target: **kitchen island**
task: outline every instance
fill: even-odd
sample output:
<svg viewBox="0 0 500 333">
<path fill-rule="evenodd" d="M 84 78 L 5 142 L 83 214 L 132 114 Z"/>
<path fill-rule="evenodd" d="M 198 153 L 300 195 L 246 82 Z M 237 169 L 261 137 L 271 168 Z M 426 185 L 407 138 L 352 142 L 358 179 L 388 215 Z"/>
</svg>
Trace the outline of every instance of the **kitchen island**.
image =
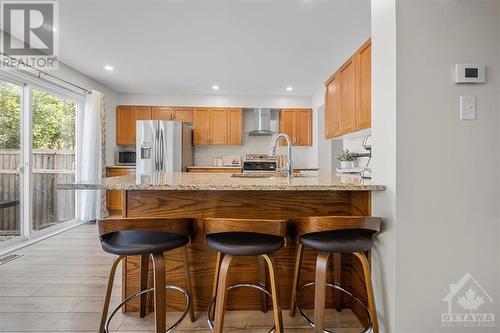
<svg viewBox="0 0 500 333">
<path fill-rule="evenodd" d="M 372 183 L 357 176 L 340 176 L 327 172 L 302 172 L 300 176 L 291 178 L 280 177 L 255 178 L 251 177 L 234 177 L 230 174 L 178 173 L 158 174 L 153 177 L 122 176 L 72 184 L 61 185 L 59 189 L 96 190 L 123 190 L 124 218 L 156 217 L 175 218 L 187 217 L 197 219 L 197 224 L 193 241 L 189 248 L 194 305 L 197 311 L 204 311 L 210 301 L 216 254 L 204 244 L 203 218 L 210 217 L 281 219 L 291 219 L 289 225 L 290 235 L 287 247 L 273 254 L 277 265 L 282 307 L 286 309 L 290 306 L 291 289 L 296 249 L 296 244 L 293 237 L 294 223 L 293 218 L 308 216 L 371 216 L 371 191 L 385 191 L 385 186 Z M 348 255 L 335 255 L 331 278 L 362 300 L 366 300 L 360 262 Z M 228 283 L 258 281 L 257 259 L 253 258 L 237 258 L 231 266 Z M 122 279 L 122 298 L 139 290 L 140 257 L 129 257 L 124 261 Z M 261 309 L 260 296 L 255 290 L 245 288 L 231 291 L 228 297 L 228 309 Z M 166 257 L 166 283 L 183 286 L 183 251 L 173 250 Z M 365 321 L 364 312 L 353 302 L 345 296 L 334 298 L 329 289 L 327 297 L 330 306 L 351 308 L 361 321 Z M 315 253 L 308 248 L 304 253 L 301 281 L 314 281 Z M 183 298 L 168 294 L 168 308 L 179 311 L 183 305 Z M 305 307 L 312 307 L 313 289 L 304 291 L 301 303 Z M 131 302 L 124 311 L 137 311 L 137 302 Z M 113 219 L 106 222 L 112 230 Z"/>
</svg>

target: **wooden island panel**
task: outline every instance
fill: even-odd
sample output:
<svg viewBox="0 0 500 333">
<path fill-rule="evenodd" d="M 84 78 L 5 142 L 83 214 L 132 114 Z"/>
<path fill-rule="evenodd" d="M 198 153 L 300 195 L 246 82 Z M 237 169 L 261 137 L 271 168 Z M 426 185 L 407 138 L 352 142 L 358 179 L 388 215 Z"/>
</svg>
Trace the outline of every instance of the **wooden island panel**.
<svg viewBox="0 0 500 333">
<path fill-rule="evenodd" d="M 203 218 L 212 217 L 281 219 L 292 219 L 296 217 L 336 215 L 341 216 L 371 216 L 371 191 L 147 191 L 126 191 L 126 217 L 163 217 L 168 218 L 187 217 L 197 219 L 196 233 L 188 250 L 191 269 L 194 305 L 197 311 L 205 311 L 210 300 L 213 280 L 216 253 L 208 248 L 204 241 Z M 282 308 L 288 309 L 290 305 L 291 290 L 296 251 L 296 244 L 293 238 L 294 224 L 293 219 L 289 225 L 290 238 L 285 248 L 273 254 L 277 266 Z M 361 265 L 352 255 L 342 255 L 342 267 L 341 274 L 342 286 L 351 291 L 359 298 L 366 301 L 366 296 Z M 240 257 L 233 260 L 229 275 L 229 283 L 258 281 L 257 270 L 257 257 Z M 228 296 L 228 309 L 260 310 L 260 294 L 254 290 L 245 288 L 231 291 Z M 166 259 L 166 284 L 174 284 L 184 287 L 183 262 L 182 252 L 178 250 L 167 252 Z M 123 297 L 128 296 L 139 289 L 139 257 L 128 257 L 124 263 L 123 286 Z M 305 249 L 300 282 L 314 281 L 316 253 L 310 249 Z M 180 310 L 184 305 L 183 300 L 179 295 L 167 293 L 167 309 L 172 310 Z M 313 308 L 313 287 L 303 293 L 302 304 L 307 308 Z M 364 312 L 354 305 L 352 309 L 361 321 L 365 322 Z M 130 302 L 126 307 L 126 311 L 138 311 L 138 302 Z M 327 306 L 333 306 L 332 290 L 327 290 Z M 342 307 L 351 307 L 350 299 L 343 297 L 341 303 Z M 334 280 L 331 272 L 329 282 Z"/>
</svg>

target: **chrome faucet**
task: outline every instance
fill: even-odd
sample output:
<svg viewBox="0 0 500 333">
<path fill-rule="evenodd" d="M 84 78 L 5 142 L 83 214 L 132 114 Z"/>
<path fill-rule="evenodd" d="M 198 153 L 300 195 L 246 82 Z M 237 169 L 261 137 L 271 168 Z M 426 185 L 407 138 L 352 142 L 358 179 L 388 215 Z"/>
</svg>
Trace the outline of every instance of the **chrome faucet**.
<svg viewBox="0 0 500 333">
<path fill-rule="evenodd" d="M 270 153 L 270 155 L 274 156 L 276 155 L 276 151 L 279 139 L 283 137 L 286 141 L 287 143 L 287 174 L 290 178 L 293 174 L 292 161 L 292 147 L 290 137 L 285 133 L 281 133 L 277 134 L 273 137 L 272 146 Z"/>
</svg>

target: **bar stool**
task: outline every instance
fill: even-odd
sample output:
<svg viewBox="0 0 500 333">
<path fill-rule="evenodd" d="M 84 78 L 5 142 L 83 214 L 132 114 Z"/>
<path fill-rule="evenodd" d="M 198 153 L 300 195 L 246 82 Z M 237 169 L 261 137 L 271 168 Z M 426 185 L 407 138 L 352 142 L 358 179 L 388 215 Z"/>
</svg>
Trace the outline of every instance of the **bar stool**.
<svg viewBox="0 0 500 333">
<path fill-rule="evenodd" d="M 269 332 L 283 333 L 283 324 L 279 299 L 278 281 L 276 268 L 270 254 L 286 246 L 287 220 L 238 219 L 208 218 L 205 222 L 206 241 L 209 247 L 218 252 L 217 256 L 212 297 L 207 313 L 209 327 L 217 333 L 222 333 L 225 310 L 227 291 L 238 288 L 247 287 L 256 289 L 264 293 L 264 300 L 267 306 L 266 294 L 272 298 L 273 308 L 274 326 Z M 233 258 L 240 256 L 256 256 L 264 260 L 269 270 L 271 293 L 266 288 L 264 284 L 240 283 L 227 286 L 227 277 L 230 264 Z M 265 280 L 265 271 L 260 265 L 259 272 L 259 281 Z M 215 302 L 215 313 L 212 311 Z M 215 316 L 215 324 L 213 321 Z"/>
<path fill-rule="evenodd" d="M 109 324 L 114 315 L 129 301 L 140 296 L 140 317 L 145 317 L 147 310 L 147 293 L 154 292 L 155 327 L 157 333 L 171 332 L 176 329 L 189 312 L 191 321 L 195 321 L 194 310 L 191 301 L 192 290 L 186 244 L 190 243 L 194 228 L 194 219 L 160 219 L 156 218 L 144 219 L 134 219 L 111 219 L 98 221 L 98 226 L 102 248 L 105 252 L 118 255 L 112 266 L 108 282 L 99 331 L 101 333 L 109 333 Z M 119 263 L 128 256 L 141 256 L 141 263 L 140 290 L 126 298 L 114 309 L 108 318 L 108 313 L 115 273 Z M 178 286 L 166 285 L 165 280 L 165 273 L 164 252 L 172 250 L 182 248 L 184 259 L 186 291 Z M 178 320 L 167 329 L 166 324 L 166 300 L 165 289 L 176 290 L 184 295 L 186 304 L 183 312 Z M 150 256 L 153 264 L 154 287 L 148 289 L 149 260 Z"/>
<path fill-rule="evenodd" d="M 293 318 L 296 308 L 305 320 L 313 327 L 315 333 L 331 332 L 324 329 L 324 316 L 326 287 L 331 287 L 349 296 L 364 309 L 368 318 L 368 323 L 365 328 L 364 332 L 369 332 L 373 329 L 373 333 L 378 333 L 378 323 L 371 279 L 370 264 L 365 252 L 369 252 L 373 245 L 373 235 L 380 230 L 381 219 L 376 217 L 327 216 L 329 217 L 310 217 L 294 219 L 298 244 L 294 276 L 290 313 Z M 336 283 L 330 284 L 326 282 L 326 277 L 328 260 L 331 253 L 340 254 L 352 254 L 360 260 L 363 271 L 368 303 L 367 305 L 357 297 Z M 316 266 L 315 282 L 306 283 L 299 288 L 300 270 L 304 246 L 318 251 Z M 314 308 L 314 321 L 307 317 L 304 312 L 297 304 L 302 288 L 315 285 Z M 336 268 L 340 271 L 341 267 Z"/>
</svg>

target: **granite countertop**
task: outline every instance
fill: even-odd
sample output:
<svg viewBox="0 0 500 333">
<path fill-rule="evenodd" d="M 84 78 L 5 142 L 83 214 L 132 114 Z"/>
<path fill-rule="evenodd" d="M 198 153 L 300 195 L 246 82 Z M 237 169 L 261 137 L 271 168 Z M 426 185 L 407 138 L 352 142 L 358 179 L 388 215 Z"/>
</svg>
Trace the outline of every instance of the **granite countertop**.
<svg viewBox="0 0 500 333">
<path fill-rule="evenodd" d="M 231 166 L 188 166 L 187 169 L 240 169 L 243 167 L 239 166 L 235 166 L 233 165 Z"/>
<path fill-rule="evenodd" d="M 300 176 L 296 176 L 289 179 L 285 177 L 259 178 L 234 178 L 228 173 L 159 173 L 152 176 L 142 176 L 139 180 L 132 175 L 106 178 L 94 181 L 83 181 L 70 184 L 60 184 L 57 188 L 71 190 L 132 190 L 203 191 L 283 191 L 287 190 L 296 191 L 386 191 L 386 185 L 374 184 L 370 180 L 350 175 L 340 176 L 335 173 L 320 171 L 318 172 L 302 172 Z"/>
</svg>

